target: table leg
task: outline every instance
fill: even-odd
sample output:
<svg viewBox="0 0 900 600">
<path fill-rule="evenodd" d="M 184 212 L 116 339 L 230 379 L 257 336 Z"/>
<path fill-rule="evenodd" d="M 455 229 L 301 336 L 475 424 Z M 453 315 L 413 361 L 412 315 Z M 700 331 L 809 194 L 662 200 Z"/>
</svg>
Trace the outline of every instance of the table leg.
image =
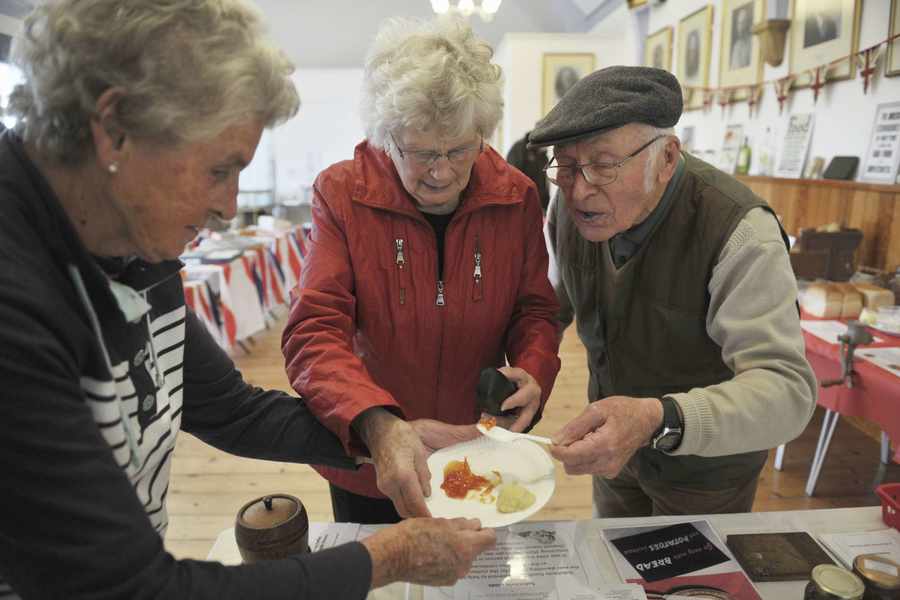
<svg viewBox="0 0 900 600">
<path fill-rule="evenodd" d="M 806 495 L 811 496 L 813 495 L 819 475 L 839 417 L 839 413 L 831 410 L 826 410 L 817 446 L 810 473 L 805 490 Z"/>
<path fill-rule="evenodd" d="M 781 471 L 783 467 L 783 462 L 786 444 L 782 444 L 777 447 L 774 465 L 775 470 Z"/>
<path fill-rule="evenodd" d="M 887 465 L 891 463 L 890 455 L 890 451 L 891 447 L 890 440 L 885 431 L 881 431 L 881 450 L 880 455 L 881 463 Z"/>
</svg>

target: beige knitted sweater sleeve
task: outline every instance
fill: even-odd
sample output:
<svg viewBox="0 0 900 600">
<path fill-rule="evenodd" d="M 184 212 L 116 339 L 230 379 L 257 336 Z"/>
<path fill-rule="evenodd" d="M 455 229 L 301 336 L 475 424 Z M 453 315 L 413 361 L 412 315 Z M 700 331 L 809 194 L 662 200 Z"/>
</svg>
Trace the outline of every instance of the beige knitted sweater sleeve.
<svg viewBox="0 0 900 600">
<path fill-rule="evenodd" d="M 747 213 L 722 250 L 709 283 L 711 302 L 706 324 L 708 334 L 722 349 L 722 359 L 735 373 L 733 379 L 719 384 L 672 395 L 682 410 L 685 421 L 684 439 L 675 454 L 717 456 L 771 448 L 795 438 L 804 430 L 816 406 L 817 382 L 806 357 L 796 304 L 797 285 L 775 218 L 767 210 L 756 208 Z"/>
</svg>

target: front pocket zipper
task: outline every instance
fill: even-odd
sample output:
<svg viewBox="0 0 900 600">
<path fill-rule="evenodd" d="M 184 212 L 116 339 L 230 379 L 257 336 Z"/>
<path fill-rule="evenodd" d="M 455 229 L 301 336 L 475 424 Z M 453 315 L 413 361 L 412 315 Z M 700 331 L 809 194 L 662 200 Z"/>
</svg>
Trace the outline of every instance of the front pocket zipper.
<svg viewBox="0 0 900 600">
<path fill-rule="evenodd" d="M 482 278 L 483 280 L 482 265 L 482 255 L 480 247 L 480 243 L 478 235 L 476 235 L 475 240 L 474 261 L 473 282 L 473 293 L 472 297 L 474 301 L 480 301 L 483 297 Z"/>
</svg>

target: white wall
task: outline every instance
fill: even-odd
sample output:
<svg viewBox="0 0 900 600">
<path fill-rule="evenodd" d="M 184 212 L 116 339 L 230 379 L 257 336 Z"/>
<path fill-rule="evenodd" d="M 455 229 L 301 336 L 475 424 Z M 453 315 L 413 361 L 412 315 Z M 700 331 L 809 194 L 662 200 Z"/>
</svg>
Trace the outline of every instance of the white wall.
<svg viewBox="0 0 900 600">
<path fill-rule="evenodd" d="M 594 52 L 596 69 L 618 64 L 634 64 L 635 36 L 627 12 L 628 8 L 624 5 L 613 13 L 610 18 L 599 24 L 591 34 L 554 34 L 510 33 L 504 36 L 497 48 L 496 61 L 504 70 L 504 98 L 503 137 L 501 151 L 504 155 L 513 144 L 532 128 L 541 117 L 542 89 L 542 58 L 544 53 L 575 53 Z M 619 22 L 625 20 L 626 27 L 621 27 Z"/>
<path fill-rule="evenodd" d="M 701 110 L 685 112 L 677 127 L 678 131 L 684 125 L 695 125 L 695 149 L 721 149 L 726 124 L 743 124 L 752 146 L 758 146 L 762 141 L 765 126 L 774 126 L 774 134 L 780 145 L 791 113 L 815 112 L 815 121 L 809 156 L 822 156 L 827 164 L 834 155 L 856 155 L 862 160 L 867 150 L 877 104 L 900 100 L 900 77 L 886 78 L 879 66 L 879 74 L 867 94 L 863 94 L 861 78 L 834 82 L 824 87 L 815 105 L 811 89 L 794 90 L 785 105 L 784 114 L 780 115 L 772 85 L 765 87 L 759 111 L 751 119 L 746 103 L 738 103 L 724 110 L 716 104 L 707 112 Z M 678 20 L 711 3 L 714 7 L 714 26 L 710 72 L 710 86 L 717 86 L 721 27 L 721 0 L 677 0 L 650 8 L 649 31 L 655 31 L 666 26 L 673 26 L 677 40 Z M 888 38 L 890 2 L 886 0 L 866 0 L 862 3 L 862 13 L 859 48 L 865 48 Z M 630 30 L 636 17 L 628 12 L 617 11 L 598 26 L 594 33 L 600 28 Z M 767 81 L 788 75 L 790 58 L 788 54 L 780 67 L 765 66 L 762 80 Z M 631 51 L 622 53 L 633 58 L 624 64 L 639 64 L 641 38 L 632 35 L 626 42 L 635 46 Z M 753 161 L 751 173 L 757 172 L 759 161 Z"/>
<path fill-rule="evenodd" d="M 352 158 L 354 147 L 365 137 L 359 115 L 359 103 L 362 69 L 328 69 L 314 70 L 304 69 L 296 72 L 293 76 L 299 91 L 301 102 L 299 114 L 291 120 L 273 130 L 271 148 L 276 164 L 276 194 L 280 201 L 293 201 L 305 199 L 308 189 L 319 172 L 335 162 Z M 263 160 L 262 145 L 254 161 Z"/>
</svg>

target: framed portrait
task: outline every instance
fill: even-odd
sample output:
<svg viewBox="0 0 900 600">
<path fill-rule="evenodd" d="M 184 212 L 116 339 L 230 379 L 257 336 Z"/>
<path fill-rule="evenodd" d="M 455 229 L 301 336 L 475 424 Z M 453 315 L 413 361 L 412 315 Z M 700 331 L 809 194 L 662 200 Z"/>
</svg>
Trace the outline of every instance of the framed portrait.
<svg viewBox="0 0 900 600">
<path fill-rule="evenodd" d="M 580 79 L 594 70 L 595 66 L 595 55 L 591 53 L 549 53 L 543 55 L 543 66 L 542 115 L 546 115 L 574 84 Z"/>
<path fill-rule="evenodd" d="M 760 56 L 759 37 L 752 34 L 752 25 L 765 19 L 764 0 L 723 0 L 721 7 L 722 12 L 721 45 L 719 56 L 719 87 L 753 85 L 761 82 L 763 65 Z M 738 88 L 731 97 L 732 101 L 746 100 L 749 95 L 748 89 Z"/>
<path fill-rule="evenodd" d="M 900 39 L 897 39 L 888 44 L 886 59 L 887 60 L 885 72 L 886 76 L 896 76 L 900 75 Z M 889 39 L 900 32 L 900 0 L 892 0 L 891 5 L 889 35 Z"/>
<path fill-rule="evenodd" d="M 678 30 L 676 60 L 676 75 L 682 85 L 692 87 L 708 87 L 711 49 L 713 8 L 709 5 L 681 19 Z M 697 109 L 702 107 L 702 94 L 695 93 L 687 97 L 685 103 L 685 110 Z"/>
<path fill-rule="evenodd" d="M 858 50 L 860 13 L 860 0 L 793 0 L 793 16 L 790 32 L 790 73 L 799 75 L 794 87 L 808 87 L 814 80 L 808 74 L 804 76 L 805 71 L 851 55 L 850 59 L 842 62 L 827 70 L 827 79 L 852 79 L 855 75 L 855 54 Z"/>
<path fill-rule="evenodd" d="M 666 27 L 654 33 L 647 36 L 644 49 L 644 66 L 654 67 L 671 71 L 672 47 L 673 27 Z"/>
</svg>

